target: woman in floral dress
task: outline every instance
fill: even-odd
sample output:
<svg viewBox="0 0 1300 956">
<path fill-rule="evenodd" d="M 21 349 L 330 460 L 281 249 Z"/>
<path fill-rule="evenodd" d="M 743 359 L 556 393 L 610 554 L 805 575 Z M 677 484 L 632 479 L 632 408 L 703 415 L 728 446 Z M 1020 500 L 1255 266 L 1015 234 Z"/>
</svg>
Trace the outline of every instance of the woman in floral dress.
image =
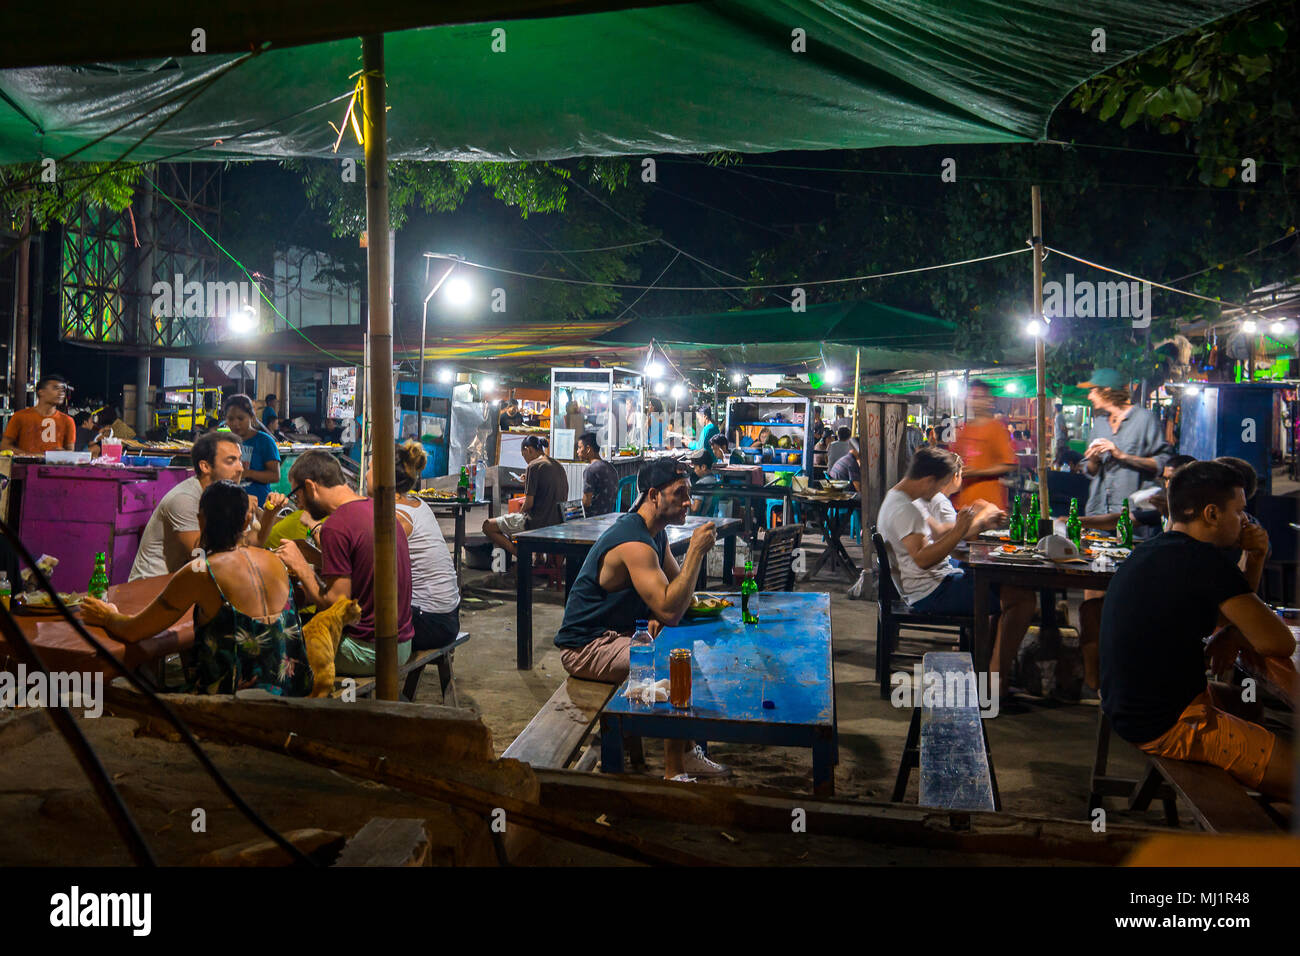
<svg viewBox="0 0 1300 956">
<path fill-rule="evenodd" d="M 195 662 L 188 689 L 199 693 L 230 694 L 238 690 L 257 687 L 281 696 L 307 696 L 313 688 L 313 679 L 285 565 L 271 552 L 239 543 L 249 520 L 250 498 L 238 485 L 222 480 L 205 489 L 199 502 L 199 549 L 194 560 L 175 573 L 161 594 L 145 609 L 131 617 L 104 602 L 88 596 L 81 605 L 84 622 L 101 626 L 116 638 L 130 644 L 165 630 L 193 606 L 195 630 Z"/>
</svg>

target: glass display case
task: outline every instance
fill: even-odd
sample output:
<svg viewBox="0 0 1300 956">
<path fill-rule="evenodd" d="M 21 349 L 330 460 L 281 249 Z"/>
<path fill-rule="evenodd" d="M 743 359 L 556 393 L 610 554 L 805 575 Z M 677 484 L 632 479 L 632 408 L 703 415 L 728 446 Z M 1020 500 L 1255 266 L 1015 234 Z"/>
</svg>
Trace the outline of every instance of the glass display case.
<svg viewBox="0 0 1300 956">
<path fill-rule="evenodd" d="M 770 397 L 733 396 L 727 401 L 726 434 L 733 448 L 743 454 L 747 463 L 761 465 L 764 471 L 803 471 L 811 474 L 811 413 L 809 400 L 803 396 Z"/>
<path fill-rule="evenodd" d="M 589 431 L 596 433 L 603 459 L 614 460 L 639 456 L 645 444 L 645 423 L 643 379 L 641 373 L 622 367 L 596 368 L 552 368 L 551 373 L 551 457 L 561 461 L 576 460 L 575 445 L 579 435 Z"/>
</svg>

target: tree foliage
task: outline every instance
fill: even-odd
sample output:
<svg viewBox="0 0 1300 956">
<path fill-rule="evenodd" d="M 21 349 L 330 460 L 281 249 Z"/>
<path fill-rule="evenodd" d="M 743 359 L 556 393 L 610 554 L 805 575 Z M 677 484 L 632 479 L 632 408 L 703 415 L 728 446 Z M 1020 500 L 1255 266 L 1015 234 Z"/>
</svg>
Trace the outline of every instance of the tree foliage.
<svg viewBox="0 0 1300 956">
<path fill-rule="evenodd" d="M 1300 162 L 1300 136 L 1297 132 L 1295 95 L 1299 78 L 1296 41 L 1300 33 L 1300 10 L 1290 1 L 1265 3 L 1203 31 L 1178 37 L 1080 86 L 1072 96 L 1071 105 L 1106 122 L 1114 121 L 1126 129 L 1138 124 L 1179 141 L 1198 156 L 1199 180 L 1206 185 L 1226 186 L 1240 175 L 1242 159 L 1276 163 L 1283 170 Z"/>
<path fill-rule="evenodd" d="M 0 205 L 7 220 L 15 226 L 21 222 L 30 205 L 34 230 L 41 230 L 69 222 L 83 201 L 93 209 L 104 207 L 118 213 L 129 206 L 139 179 L 146 174 L 146 167 L 135 165 L 118 166 L 112 163 L 91 163 L 63 162 L 48 169 L 40 163 L 11 164 L 0 167 Z M 54 176 L 54 182 L 45 181 L 51 170 Z"/>
</svg>

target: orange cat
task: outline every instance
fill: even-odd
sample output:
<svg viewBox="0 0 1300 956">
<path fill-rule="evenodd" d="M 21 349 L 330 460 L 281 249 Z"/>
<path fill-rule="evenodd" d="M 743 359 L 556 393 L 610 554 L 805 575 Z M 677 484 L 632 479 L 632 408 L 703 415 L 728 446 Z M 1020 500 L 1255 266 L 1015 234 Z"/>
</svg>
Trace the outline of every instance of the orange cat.
<svg viewBox="0 0 1300 956">
<path fill-rule="evenodd" d="M 339 598 L 330 608 L 315 615 L 302 629 L 308 657 L 314 676 L 314 685 L 310 697 L 328 697 L 333 690 L 335 677 L 335 658 L 344 627 L 359 620 L 362 611 L 358 603 L 347 598 Z"/>
</svg>

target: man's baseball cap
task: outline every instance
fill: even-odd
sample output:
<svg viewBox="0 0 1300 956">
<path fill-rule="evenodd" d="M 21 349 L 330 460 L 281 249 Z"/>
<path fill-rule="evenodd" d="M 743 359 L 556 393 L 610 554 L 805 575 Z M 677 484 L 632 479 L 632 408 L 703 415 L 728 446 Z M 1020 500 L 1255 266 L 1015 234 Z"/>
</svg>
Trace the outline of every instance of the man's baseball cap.
<svg viewBox="0 0 1300 956">
<path fill-rule="evenodd" d="M 1078 388 L 1121 388 L 1126 387 L 1127 383 L 1124 378 L 1118 371 L 1108 368 L 1095 369 L 1087 381 L 1079 383 Z"/>
<path fill-rule="evenodd" d="M 664 488 L 682 477 L 679 460 L 668 455 L 650 461 L 642 465 L 637 476 L 638 497 L 631 506 L 631 510 L 636 510 L 644 502 L 647 492 L 653 488 Z"/>
</svg>

